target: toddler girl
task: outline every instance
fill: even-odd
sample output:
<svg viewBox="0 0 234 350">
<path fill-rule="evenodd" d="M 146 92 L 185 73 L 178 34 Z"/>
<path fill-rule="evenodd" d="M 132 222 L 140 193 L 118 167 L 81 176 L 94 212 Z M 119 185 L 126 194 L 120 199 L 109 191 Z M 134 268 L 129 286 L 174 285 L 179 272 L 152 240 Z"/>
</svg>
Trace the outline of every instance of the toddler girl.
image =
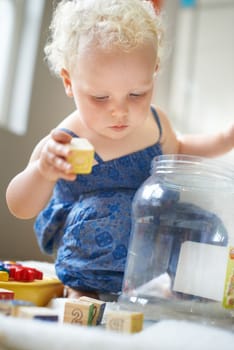
<svg viewBox="0 0 234 350">
<path fill-rule="evenodd" d="M 131 202 L 136 191 L 150 173 L 151 162 L 154 157 L 163 154 L 176 154 L 180 153 L 204 156 L 216 156 L 231 150 L 234 145 L 234 126 L 213 135 L 177 135 L 163 111 L 151 104 L 155 75 L 159 67 L 159 50 L 161 31 L 159 18 L 150 1 L 132 0 L 75 0 L 59 2 L 54 14 L 51 26 L 51 36 L 45 49 L 47 59 L 51 69 L 62 79 L 67 96 L 73 97 L 76 109 L 68 116 L 36 146 L 25 169 L 10 182 L 7 191 L 7 201 L 10 211 L 16 216 L 23 219 L 36 217 L 35 230 L 39 245 L 43 252 L 56 255 L 55 265 L 58 277 L 68 288 L 68 296 L 90 295 L 98 297 L 100 293 L 120 293 L 128 249 L 129 236 L 131 229 Z M 67 161 L 70 151 L 68 144 L 72 137 L 87 138 L 95 148 L 95 157 L 92 173 L 87 175 L 76 175 Z"/>
</svg>

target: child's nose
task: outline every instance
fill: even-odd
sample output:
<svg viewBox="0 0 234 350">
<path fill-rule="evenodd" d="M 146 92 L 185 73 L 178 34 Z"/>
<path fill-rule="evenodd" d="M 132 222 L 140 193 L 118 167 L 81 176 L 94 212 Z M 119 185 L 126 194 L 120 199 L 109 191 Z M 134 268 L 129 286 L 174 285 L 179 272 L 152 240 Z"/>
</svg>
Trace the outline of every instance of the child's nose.
<svg viewBox="0 0 234 350">
<path fill-rule="evenodd" d="M 113 106 L 111 114 L 114 118 L 119 119 L 125 118 L 128 114 L 128 107 L 126 103 L 122 102 L 117 104 L 116 104 Z"/>
</svg>

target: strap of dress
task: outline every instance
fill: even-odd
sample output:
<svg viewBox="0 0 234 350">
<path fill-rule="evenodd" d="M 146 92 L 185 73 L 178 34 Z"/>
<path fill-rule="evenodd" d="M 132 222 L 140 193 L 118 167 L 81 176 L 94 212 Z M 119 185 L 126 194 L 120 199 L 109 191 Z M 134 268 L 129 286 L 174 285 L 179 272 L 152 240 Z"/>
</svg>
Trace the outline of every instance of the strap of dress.
<svg viewBox="0 0 234 350">
<path fill-rule="evenodd" d="M 80 137 L 74 133 L 74 132 L 69 129 L 65 128 L 61 128 L 59 129 L 65 132 L 71 136 L 74 137 Z"/>
<path fill-rule="evenodd" d="M 159 129 L 159 138 L 158 142 L 160 142 L 162 134 L 162 128 L 161 124 L 160 119 L 155 108 L 152 106 L 151 105 L 151 110 L 155 119 L 156 122 Z"/>
</svg>

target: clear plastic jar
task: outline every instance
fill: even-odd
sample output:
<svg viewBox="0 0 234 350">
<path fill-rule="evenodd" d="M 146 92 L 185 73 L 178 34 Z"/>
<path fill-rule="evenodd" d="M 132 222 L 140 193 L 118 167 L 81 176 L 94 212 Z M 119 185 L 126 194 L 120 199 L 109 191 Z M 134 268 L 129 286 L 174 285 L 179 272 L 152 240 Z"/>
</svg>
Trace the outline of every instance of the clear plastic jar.
<svg viewBox="0 0 234 350">
<path fill-rule="evenodd" d="M 136 193 L 133 201 L 132 216 L 132 230 L 122 292 L 119 301 L 125 308 L 142 309 L 147 320 L 159 320 L 167 318 L 193 320 L 226 327 L 234 329 L 234 169 L 221 161 L 185 155 L 170 155 L 157 157 L 152 161 L 152 174 L 142 185 Z"/>
</svg>

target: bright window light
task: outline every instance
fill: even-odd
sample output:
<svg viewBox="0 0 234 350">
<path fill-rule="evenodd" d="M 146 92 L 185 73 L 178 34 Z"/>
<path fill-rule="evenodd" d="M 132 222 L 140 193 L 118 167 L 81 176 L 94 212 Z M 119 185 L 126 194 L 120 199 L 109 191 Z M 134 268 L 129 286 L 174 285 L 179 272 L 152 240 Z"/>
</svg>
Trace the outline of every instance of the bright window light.
<svg viewBox="0 0 234 350">
<path fill-rule="evenodd" d="M 17 134 L 23 135 L 26 131 L 30 104 L 32 84 L 40 32 L 42 18 L 45 0 L 39 0 L 35 1 L 27 0 L 0 0 L 0 40 L 1 44 L 0 67 L 0 125 Z"/>
</svg>

